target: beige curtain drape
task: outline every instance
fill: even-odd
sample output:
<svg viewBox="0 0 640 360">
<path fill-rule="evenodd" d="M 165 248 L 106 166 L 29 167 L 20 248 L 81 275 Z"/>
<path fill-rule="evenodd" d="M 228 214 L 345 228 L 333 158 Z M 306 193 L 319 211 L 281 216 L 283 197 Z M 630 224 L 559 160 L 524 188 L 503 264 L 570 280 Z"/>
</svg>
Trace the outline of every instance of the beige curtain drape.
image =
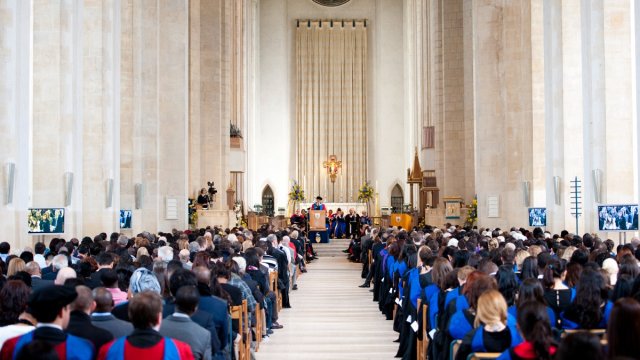
<svg viewBox="0 0 640 360">
<path fill-rule="evenodd" d="M 335 21 L 299 21 L 296 30 L 296 100 L 297 180 L 302 183 L 308 197 L 319 195 L 323 196 L 327 202 L 341 202 L 356 201 L 359 187 L 366 180 L 367 168 L 367 145 L 366 141 L 367 123 L 366 105 L 367 79 L 367 28 L 364 21 Z M 323 165 L 330 155 L 335 155 L 342 163 L 342 168 L 334 185 L 330 180 Z"/>
</svg>

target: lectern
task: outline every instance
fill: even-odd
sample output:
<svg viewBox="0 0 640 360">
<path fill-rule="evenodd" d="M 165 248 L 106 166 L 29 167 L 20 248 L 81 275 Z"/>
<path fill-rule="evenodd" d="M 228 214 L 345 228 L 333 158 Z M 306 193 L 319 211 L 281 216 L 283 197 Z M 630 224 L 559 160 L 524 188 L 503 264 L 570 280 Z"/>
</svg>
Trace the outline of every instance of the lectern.
<svg viewBox="0 0 640 360">
<path fill-rule="evenodd" d="M 329 242 L 326 224 L 326 210 L 309 210 L 309 241 L 315 241 L 316 233 L 319 233 L 322 243 L 327 243 Z"/>
</svg>

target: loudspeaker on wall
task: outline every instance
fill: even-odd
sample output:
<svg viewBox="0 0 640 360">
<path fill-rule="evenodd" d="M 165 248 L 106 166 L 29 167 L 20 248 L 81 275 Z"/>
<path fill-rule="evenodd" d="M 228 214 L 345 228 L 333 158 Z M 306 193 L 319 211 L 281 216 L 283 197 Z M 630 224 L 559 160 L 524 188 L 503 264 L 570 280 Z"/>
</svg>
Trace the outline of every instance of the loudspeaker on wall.
<svg viewBox="0 0 640 360">
<path fill-rule="evenodd" d="M 113 192 L 114 180 L 110 178 L 111 179 L 107 179 L 106 186 L 107 186 L 106 193 L 106 208 L 111 208 L 113 205 Z"/>
<path fill-rule="evenodd" d="M 136 209 L 140 209 L 142 208 L 143 200 L 143 184 L 141 183 L 136 183 L 135 186 L 135 207 Z"/>
<path fill-rule="evenodd" d="M 7 163 L 5 168 L 6 178 L 6 204 L 13 204 L 13 197 L 15 181 L 15 163 Z"/>
<path fill-rule="evenodd" d="M 561 179 L 558 175 L 553 177 L 554 194 L 555 204 L 557 205 L 561 205 L 561 182 L 560 184 Z"/>
<path fill-rule="evenodd" d="M 598 203 L 602 203 L 602 182 L 603 174 L 602 170 L 598 169 L 595 169 L 592 171 L 593 175 L 594 193 L 595 201 Z"/>
<path fill-rule="evenodd" d="M 70 206 L 71 204 L 72 197 L 74 176 L 72 172 L 66 172 L 64 175 L 65 196 L 65 200 L 64 203 L 65 207 Z"/>
<path fill-rule="evenodd" d="M 530 205 L 530 182 L 528 181 L 524 181 L 523 184 L 524 205 L 525 207 L 529 207 Z"/>
</svg>

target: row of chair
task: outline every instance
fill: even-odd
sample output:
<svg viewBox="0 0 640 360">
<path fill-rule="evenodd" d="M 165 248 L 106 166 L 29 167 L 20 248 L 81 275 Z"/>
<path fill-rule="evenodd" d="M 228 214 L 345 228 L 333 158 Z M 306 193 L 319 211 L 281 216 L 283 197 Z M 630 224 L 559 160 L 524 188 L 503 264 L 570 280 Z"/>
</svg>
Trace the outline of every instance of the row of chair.
<svg viewBox="0 0 640 360">
<path fill-rule="evenodd" d="M 242 334 L 237 346 L 238 360 L 251 360 L 251 350 L 252 334 L 255 334 L 256 341 L 255 348 L 256 353 L 259 349 L 263 335 L 266 331 L 266 314 L 261 304 L 257 303 L 255 312 L 256 318 L 255 326 L 252 328 L 248 312 L 247 301 L 244 299 L 241 306 L 233 306 L 230 308 L 231 320 L 238 322 L 238 328 Z M 270 286 L 276 295 L 276 305 L 279 312 L 282 308 L 282 298 L 278 286 L 278 276 L 277 272 L 269 272 L 269 278 Z"/>
</svg>

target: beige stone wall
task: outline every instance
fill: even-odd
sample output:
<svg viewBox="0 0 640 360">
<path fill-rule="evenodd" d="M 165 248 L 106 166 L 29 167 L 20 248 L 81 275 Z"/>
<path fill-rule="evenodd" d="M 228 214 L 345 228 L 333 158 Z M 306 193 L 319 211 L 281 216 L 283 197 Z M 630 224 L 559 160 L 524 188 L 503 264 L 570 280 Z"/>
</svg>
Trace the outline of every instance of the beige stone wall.
<svg viewBox="0 0 640 360">
<path fill-rule="evenodd" d="M 476 138 L 476 188 L 479 204 L 479 222 L 484 226 L 492 226 L 509 227 L 515 219 L 526 219 L 526 209 L 523 203 L 522 182 L 529 178 L 531 165 L 526 157 L 531 147 L 531 72 L 530 57 L 531 50 L 530 35 L 530 4 L 526 2 L 498 2 L 486 0 L 474 1 L 472 7 L 473 25 L 472 29 L 474 73 L 473 98 L 475 110 Z M 486 200 L 489 195 L 500 196 L 500 218 L 487 218 Z"/>
</svg>

